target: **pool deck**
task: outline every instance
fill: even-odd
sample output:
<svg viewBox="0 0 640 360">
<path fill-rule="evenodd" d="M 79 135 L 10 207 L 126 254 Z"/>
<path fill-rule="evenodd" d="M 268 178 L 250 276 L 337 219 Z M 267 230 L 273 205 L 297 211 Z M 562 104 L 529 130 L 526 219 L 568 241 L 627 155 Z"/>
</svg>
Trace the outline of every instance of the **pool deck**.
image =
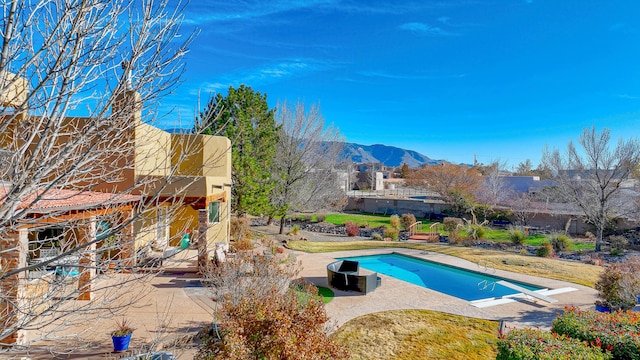
<svg viewBox="0 0 640 360">
<path fill-rule="evenodd" d="M 570 287 L 578 290 L 549 296 L 559 301 L 551 304 L 521 300 L 487 307 L 478 307 L 466 301 L 396 279 L 380 274 L 383 285 L 367 295 L 336 290 L 334 299 L 325 306 L 333 329 L 358 316 L 381 311 L 405 309 L 426 309 L 477 318 L 503 320 L 508 327 L 532 327 L 549 328 L 557 313 L 566 305 L 574 305 L 587 309 L 593 309 L 597 293 L 594 289 L 566 282 L 496 270 L 494 275 L 554 289 Z M 198 282 L 199 276 L 195 274 L 196 250 L 182 253 L 183 259 L 175 259 L 163 275 L 152 278 L 138 290 L 146 294 L 138 305 L 130 310 L 128 314 L 136 328 L 132 346 L 134 350 L 154 342 L 171 343 L 171 339 L 176 339 L 195 334 L 203 326 L 212 322 L 215 304 L 206 288 L 192 285 Z M 300 275 L 317 285 L 328 287 L 326 266 L 338 257 L 369 255 L 395 252 L 476 271 L 481 270 L 476 264 L 454 257 L 437 253 L 405 249 L 373 249 L 365 250 L 313 254 L 291 251 L 304 267 Z M 117 359 L 120 355 L 112 353 L 108 332 L 113 326 L 113 319 L 106 317 L 93 324 L 82 324 L 87 327 L 82 331 L 83 343 L 87 348 L 69 356 L 59 355 L 59 359 Z M 49 343 L 41 343 L 24 352 L 25 357 L 33 360 L 52 359 L 51 348 L 57 346 Z M 192 346 L 168 349 L 183 359 L 192 358 L 196 351 Z M 158 322 L 164 315 L 170 315 L 167 320 Z M 116 274 L 112 280 L 117 281 L 121 275 Z M 78 329 L 67 329 L 76 333 Z"/>
<path fill-rule="evenodd" d="M 478 307 L 467 301 L 399 280 L 382 274 L 377 275 L 382 278 L 382 286 L 367 295 L 333 289 L 336 297 L 325 306 L 332 323 L 332 327 L 336 328 L 348 321 L 359 316 L 380 311 L 406 309 L 422 309 L 438 311 L 470 317 L 494 320 L 502 320 L 507 327 L 536 327 L 548 329 L 556 315 L 564 306 L 573 305 L 583 308 L 594 308 L 597 291 L 591 288 L 567 282 L 514 273 L 506 271 L 491 269 L 490 274 L 504 278 L 532 284 L 551 289 L 572 288 L 576 291 L 564 292 L 548 296 L 558 301 L 552 304 L 532 298 L 524 299 L 482 307 Z M 337 258 L 390 253 L 394 252 L 475 271 L 484 271 L 477 264 L 455 257 L 437 253 L 406 249 L 375 249 L 314 254 L 296 252 L 297 259 L 302 263 L 303 269 L 300 275 L 316 285 L 328 287 L 326 266 Z"/>
</svg>

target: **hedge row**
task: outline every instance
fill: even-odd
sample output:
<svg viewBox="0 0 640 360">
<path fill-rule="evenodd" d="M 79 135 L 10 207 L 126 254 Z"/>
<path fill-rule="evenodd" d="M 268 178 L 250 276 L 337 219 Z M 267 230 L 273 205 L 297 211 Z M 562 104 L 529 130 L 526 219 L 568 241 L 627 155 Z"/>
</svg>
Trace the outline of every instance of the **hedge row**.
<svg viewBox="0 0 640 360">
<path fill-rule="evenodd" d="M 574 307 L 566 307 L 564 313 L 554 320 L 551 332 L 529 329 L 513 329 L 507 335 L 501 336 L 498 345 L 499 354 L 495 359 L 502 360 L 563 359 L 602 359 L 625 360 L 640 360 L 640 313 L 628 311 L 626 312 L 602 313 L 589 310 L 584 311 Z"/>
<path fill-rule="evenodd" d="M 552 331 L 580 340 L 587 342 L 593 346 L 599 347 L 605 351 L 610 351 L 615 359 L 640 360 L 640 313 L 628 311 L 619 311 L 611 313 L 604 313 L 592 311 L 583 311 L 574 307 L 568 307 L 562 316 L 557 317 L 554 321 Z"/>
<path fill-rule="evenodd" d="M 498 354 L 495 360 L 544 360 L 567 359 L 598 360 L 612 359 L 611 354 L 605 352 L 601 352 L 599 348 L 591 347 L 584 342 L 554 333 L 539 330 L 529 329 L 513 329 L 498 341 Z"/>
</svg>

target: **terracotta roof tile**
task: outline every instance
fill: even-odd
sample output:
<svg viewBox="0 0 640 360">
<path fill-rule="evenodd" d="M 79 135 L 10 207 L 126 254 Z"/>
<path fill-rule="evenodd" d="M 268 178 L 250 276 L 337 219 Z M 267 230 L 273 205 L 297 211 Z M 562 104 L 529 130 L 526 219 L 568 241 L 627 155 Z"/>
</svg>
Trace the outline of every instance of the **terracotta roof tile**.
<svg viewBox="0 0 640 360">
<path fill-rule="evenodd" d="M 29 212 L 42 213 L 65 209 L 74 210 L 80 210 L 92 208 L 107 207 L 111 205 L 140 201 L 142 197 L 128 194 L 120 194 L 62 189 L 52 189 L 45 192 L 41 190 L 33 193 L 25 197 L 21 202 L 17 209 L 30 208 Z M 5 199 L 10 187 L 6 185 L 0 185 L 0 204 L 4 203 Z"/>
</svg>

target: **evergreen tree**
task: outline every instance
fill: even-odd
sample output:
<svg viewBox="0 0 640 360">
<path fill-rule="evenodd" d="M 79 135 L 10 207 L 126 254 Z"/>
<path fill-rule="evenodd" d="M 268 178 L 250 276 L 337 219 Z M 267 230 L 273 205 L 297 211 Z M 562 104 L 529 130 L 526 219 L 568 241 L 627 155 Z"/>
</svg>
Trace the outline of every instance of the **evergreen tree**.
<svg viewBox="0 0 640 360">
<path fill-rule="evenodd" d="M 232 211 L 240 216 L 247 214 L 257 215 L 267 213 L 269 205 L 269 196 L 274 186 L 274 182 L 271 176 L 279 130 L 274 119 L 274 110 L 268 107 L 266 94 L 255 91 L 249 86 L 242 85 L 237 89 L 230 87 L 226 97 L 218 94 L 212 99 L 200 115 L 199 130 L 206 134 L 215 134 L 228 137 L 232 143 L 232 178 L 233 182 L 231 203 Z"/>
<path fill-rule="evenodd" d="M 407 178 L 410 172 L 410 170 L 409 166 L 405 163 L 403 163 L 400 169 L 400 178 Z"/>
</svg>

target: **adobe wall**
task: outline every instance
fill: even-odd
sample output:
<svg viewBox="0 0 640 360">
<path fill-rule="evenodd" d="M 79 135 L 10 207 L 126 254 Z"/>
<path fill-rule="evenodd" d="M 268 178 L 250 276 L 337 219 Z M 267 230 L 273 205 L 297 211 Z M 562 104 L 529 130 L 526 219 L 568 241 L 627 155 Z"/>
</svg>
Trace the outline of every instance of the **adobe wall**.
<svg viewBox="0 0 640 360">
<path fill-rule="evenodd" d="M 410 213 L 419 218 L 423 218 L 431 213 L 440 214 L 443 210 L 447 208 L 446 204 L 439 202 L 425 202 L 424 200 L 416 199 L 373 198 L 357 198 L 349 197 L 346 210 L 357 211 L 379 214 L 399 214 Z"/>
<path fill-rule="evenodd" d="M 446 204 L 439 202 L 430 202 L 418 199 L 406 199 L 353 197 L 349 197 L 345 210 L 352 211 L 358 211 L 377 214 L 397 214 L 412 213 L 418 218 L 422 218 L 426 217 L 431 213 L 440 214 L 447 208 Z M 527 226 L 536 227 L 550 231 L 564 231 L 567 223 L 570 218 L 572 219 L 568 230 L 570 234 L 583 234 L 587 231 L 594 232 L 593 226 L 584 222 L 584 219 L 580 216 L 568 214 L 558 214 L 540 213 L 528 221 Z M 631 229 L 636 228 L 638 224 L 625 221 L 619 221 L 615 224 L 617 229 Z M 509 219 L 515 224 L 515 218 Z"/>
</svg>

